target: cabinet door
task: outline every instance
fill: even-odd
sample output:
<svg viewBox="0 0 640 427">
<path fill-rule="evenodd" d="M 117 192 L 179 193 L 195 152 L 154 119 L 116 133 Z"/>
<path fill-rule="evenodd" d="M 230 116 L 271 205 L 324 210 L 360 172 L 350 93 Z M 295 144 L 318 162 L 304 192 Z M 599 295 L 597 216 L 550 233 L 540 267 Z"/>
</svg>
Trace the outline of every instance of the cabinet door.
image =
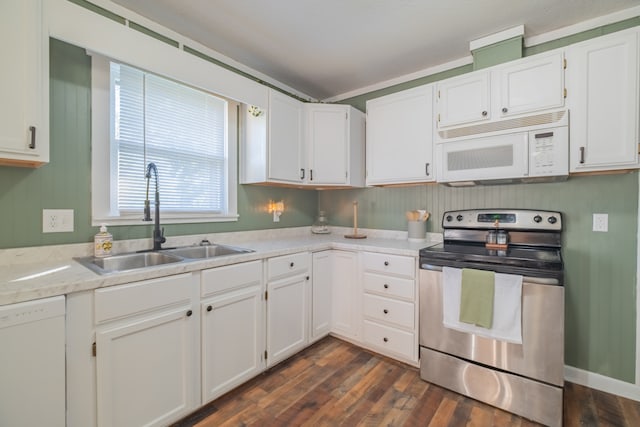
<svg viewBox="0 0 640 427">
<path fill-rule="evenodd" d="M 268 133 L 269 137 L 268 147 L 269 169 L 269 180 L 301 183 L 303 174 L 301 163 L 303 157 L 302 144 L 303 103 L 271 89 L 270 94 L 269 125 Z"/>
<path fill-rule="evenodd" d="M 267 363 L 269 367 L 294 354 L 306 346 L 308 339 L 308 283 L 310 279 L 308 275 L 300 275 L 268 283 L 267 288 L 268 293 L 267 300 Z"/>
<path fill-rule="evenodd" d="M 366 165 L 367 173 L 366 181 L 369 185 L 434 181 L 435 177 L 433 165 L 433 85 L 427 85 L 372 100 L 367 102 L 367 120 L 366 124 L 367 136 Z"/>
<path fill-rule="evenodd" d="M 258 374 L 263 368 L 262 354 L 264 347 L 262 297 L 262 286 L 253 286 L 248 288 L 229 292 L 202 303 L 202 388 L 202 402 L 206 403 L 212 400 Z"/>
<path fill-rule="evenodd" d="M 567 73 L 568 101 L 570 112 L 570 172 L 633 168 L 638 167 L 638 122 L 639 118 L 638 101 L 638 31 L 634 30 L 619 34 L 612 34 L 567 48 Z"/>
<path fill-rule="evenodd" d="M 48 34 L 43 37 L 42 24 L 42 0 L 3 0 L 0 4 L 0 34 L 4 41 L 0 46 L 0 54 L 3 59 L 2 79 L 0 79 L 0 91 L 2 98 L 0 105 L 0 165 L 9 165 L 37 167 L 49 161 L 48 127 L 44 111 L 48 111 Z"/>
<path fill-rule="evenodd" d="M 359 297 L 357 261 L 357 253 L 342 251 L 333 251 L 333 269 L 332 292 L 332 331 L 339 335 L 349 338 L 356 339 L 360 336 L 359 327 L 361 316 L 361 301 Z"/>
<path fill-rule="evenodd" d="M 315 341 L 325 336 L 330 332 L 331 326 L 331 294 L 333 275 L 332 255 L 333 251 L 323 251 L 313 254 L 313 260 L 312 269 L 313 269 L 311 305 L 311 327 L 310 340 Z"/>
<path fill-rule="evenodd" d="M 197 374 L 197 366 L 192 357 L 197 347 L 197 316 L 191 315 L 189 305 L 177 308 L 153 313 L 127 321 L 118 322 L 113 326 L 105 325 L 97 330 L 96 336 L 97 352 L 97 409 L 99 426 L 157 426 L 166 425 L 183 417 L 197 407 L 197 398 L 193 387 Z"/>
<path fill-rule="evenodd" d="M 438 127 L 441 128 L 487 120 L 491 118 L 490 103 L 490 83 L 488 70 L 480 72 L 476 72 L 442 81 L 437 84 L 438 123 Z"/>
<path fill-rule="evenodd" d="M 561 52 L 554 52 L 553 54 L 537 56 L 518 61 L 514 64 L 497 68 L 494 72 L 499 80 L 500 90 L 500 105 L 496 106 L 501 117 L 505 117 L 539 110 L 563 107 L 564 101 L 564 79 L 563 56 Z"/>
<path fill-rule="evenodd" d="M 307 109 L 307 144 L 309 151 L 309 160 L 308 183 L 318 185 L 322 184 L 333 185 L 346 185 L 348 174 L 348 110 L 347 106 L 329 105 L 310 105 Z"/>
</svg>

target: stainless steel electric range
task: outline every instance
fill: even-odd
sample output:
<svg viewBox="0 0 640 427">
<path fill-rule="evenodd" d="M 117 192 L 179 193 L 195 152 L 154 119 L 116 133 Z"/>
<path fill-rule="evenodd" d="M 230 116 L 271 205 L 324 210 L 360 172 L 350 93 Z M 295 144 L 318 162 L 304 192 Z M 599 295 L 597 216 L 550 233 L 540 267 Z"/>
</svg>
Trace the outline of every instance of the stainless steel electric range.
<svg viewBox="0 0 640 427">
<path fill-rule="evenodd" d="M 563 263 L 561 253 L 562 215 L 558 212 L 531 210 L 482 209 L 444 212 L 442 222 L 444 241 L 440 245 L 422 249 L 420 253 L 420 368 L 423 379 L 529 419 L 551 426 L 562 426 L 564 371 L 564 310 Z M 518 341 L 492 337 L 492 331 L 469 328 L 453 328 L 450 323 L 445 326 L 445 319 L 453 309 L 446 295 L 452 295 L 452 278 L 458 269 L 488 270 L 521 283 L 517 298 L 494 303 L 493 315 L 514 312 L 512 328 L 520 333 Z"/>
</svg>

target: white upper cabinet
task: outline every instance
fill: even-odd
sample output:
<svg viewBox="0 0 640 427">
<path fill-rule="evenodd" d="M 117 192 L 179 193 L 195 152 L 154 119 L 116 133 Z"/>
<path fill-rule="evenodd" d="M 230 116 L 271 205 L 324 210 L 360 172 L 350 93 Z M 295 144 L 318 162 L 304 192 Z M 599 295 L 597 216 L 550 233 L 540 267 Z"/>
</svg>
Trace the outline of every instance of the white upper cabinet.
<svg viewBox="0 0 640 427">
<path fill-rule="evenodd" d="M 42 18 L 42 0 L 3 0 L 0 4 L 0 35 L 3 41 L 0 47 L 0 54 L 3 59 L 2 76 L 0 80 L 0 91 L 2 98 L 0 105 L 0 165 L 28 167 L 38 167 L 49 162 L 49 141 L 48 118 L 49 93 L 48 84 L 48 36 L 43 29 Z"/>
<path fill-rule="evenodd" d="M 562 107 L 564 103 L 564 77 L 563 56 L 559 51 L 549 55 L 539 55 L 496 68 L 496 73 L 500 86 L 500 103 L 498 107 L 500 116 L 504 117 L 542 110 Z"/>
<path fill-rule="evenodd" d="M 442 81 L 437 84 L 438 122 L 438 127 L 441 128 L 487 120 L 491 118 L 490 111 L 489 97 L 490 93 L 490 80 L 488 71 L 481 71 L 472 73 Z"/>
<path fill-rule="evenodd" d="M 304 105 L 306 113 L 306 144 L 308 153 L 306 181 L 310 185 L 364 186 L 364 143 L 365 117 L 363 113 L 347 105 L 337 105 L 308 103 Z"/>
<path fill-rule="evenodd" d="M 433 159 L 433 85 L 425 85 L 367 101 L 367 147 L 366 156 L 367 168 L 366 181 L 367 185 L 379 185 L 435 181 Z"/>
<path fill-rule="evenodd" d="M 303 139 L 303 103 L 271 89 L 269 102 L 268 149 L 268 180 L 299 183 L 302 179 Z"/>
<path fill-rule="evenodd" d="M 638 168 L 638 122 L 639 118 L 638 99 L 639 94 L 638 51 L 638 30 L 634 29 L 601 37 L 570 46 L 567 50 L 567 66 L 568 102 L 570 113 L 570 172 L 576 172 Z"/>
<path fill-rule="evenodd" d="M 364 133 L 365 123 L 364 114 L 350 106 L 322 104 L 304 103 L 274 90 L 269 90 L 269 111 L 262 111 L 258 108 L 244 106 L 244 137 L 241 143 L 241 168 L 240 175 L 242 184 L 261 183 L 287 184 L 298 186 L 364 186 Z"/>
<path fill-rule="evenodd" d="M 305 173 L 303 163 L 304 159 L 303 122 L 303 103 L 270 88 L 269 93 L 269 107 L 266 112 L 258 107 L 243 105 L 244 113 L 244 137 L 241 141 L 240 184 L 261 183 L 302 184 Z"/>
<path fill-rule="evenodd" d="M 564 107 L 564 78 L 563 55 L 560 50 L 549 53 L 521 59 L 487 69 L 467 74 L 442 81 L 437 84 L 437 122 L 440 129 L 502 119 L 507 117 Z"/>
</svg>

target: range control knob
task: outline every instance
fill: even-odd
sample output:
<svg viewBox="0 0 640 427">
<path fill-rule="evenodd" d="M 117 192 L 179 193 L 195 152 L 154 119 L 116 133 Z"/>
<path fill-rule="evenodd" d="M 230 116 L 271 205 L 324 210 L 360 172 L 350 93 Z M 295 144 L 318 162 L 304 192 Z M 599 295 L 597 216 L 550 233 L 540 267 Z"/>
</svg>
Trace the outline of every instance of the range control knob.
<svg viewBox="0 0 640 427">
<path fill-rule="evenodd" d="M 457 220 L 458 221 L 462 221 L 463 217 L 463 216 L 459 214 L 459 216 L 458 214 L 456 218 Z"/>
<path fill-rule="evenodd" d="M 535 215 L 533 219 L 535 221 L 533 222 L 540 223 L 542 221 L 542 217 L 539 215 Z"/>
<path fill-rule="evenodd" d="M 555 216 L 551 216 L 548 218 L 548 222 L 551 224 L 555 224 L 557 222 L 557 218 Z"/>
<path fill-rule="evenodd" d="M 453 218 L 451 215 L 447 215 L 446 217 L 446 221 L 449 222 L 450 222 L 454 219 Z"/>
</svg>

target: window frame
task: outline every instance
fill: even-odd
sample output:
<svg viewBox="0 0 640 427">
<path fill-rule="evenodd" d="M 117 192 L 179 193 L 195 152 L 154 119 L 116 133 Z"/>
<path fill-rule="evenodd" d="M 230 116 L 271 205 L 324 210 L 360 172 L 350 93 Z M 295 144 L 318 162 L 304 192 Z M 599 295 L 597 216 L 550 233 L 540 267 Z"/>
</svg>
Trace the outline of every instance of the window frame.
<svg viewBox="0 0 640 427">
<path fill-rule="evenodd" d="M 105 56 L 92 54 L 92 97 L 91 180 L 91 220 L 92 226 L 107 225 L 142 225 L 143 211 L 136 213 L 118 213 L 117 208 L 117 189 L 114 182 L 118 180 L 112 177 L 110 161 L 116 146 L 112 146 L 110 139 L 113 118 L 110 113 L 110 66 L 111 59 Z M 237 171 L 239 127 L 239 103 L 216 94 L 212 94 L 228 101 L 227 122 L 227 167 L 227 211 L 220 213 L 190 212 L 162 212 L 162 188 L 160 192 L 161 222 L 166 224 L 217 222 L 232 222 L 238 220 L 237 201 L 238 169 Z M 160 186 L 162 186 L 162 171 L 159 171 Z M 183 84 L 192 86 L 185 82 L 169 78 Z M 200 90 L 209 91 L 195 87 Z"/>
</svg>

